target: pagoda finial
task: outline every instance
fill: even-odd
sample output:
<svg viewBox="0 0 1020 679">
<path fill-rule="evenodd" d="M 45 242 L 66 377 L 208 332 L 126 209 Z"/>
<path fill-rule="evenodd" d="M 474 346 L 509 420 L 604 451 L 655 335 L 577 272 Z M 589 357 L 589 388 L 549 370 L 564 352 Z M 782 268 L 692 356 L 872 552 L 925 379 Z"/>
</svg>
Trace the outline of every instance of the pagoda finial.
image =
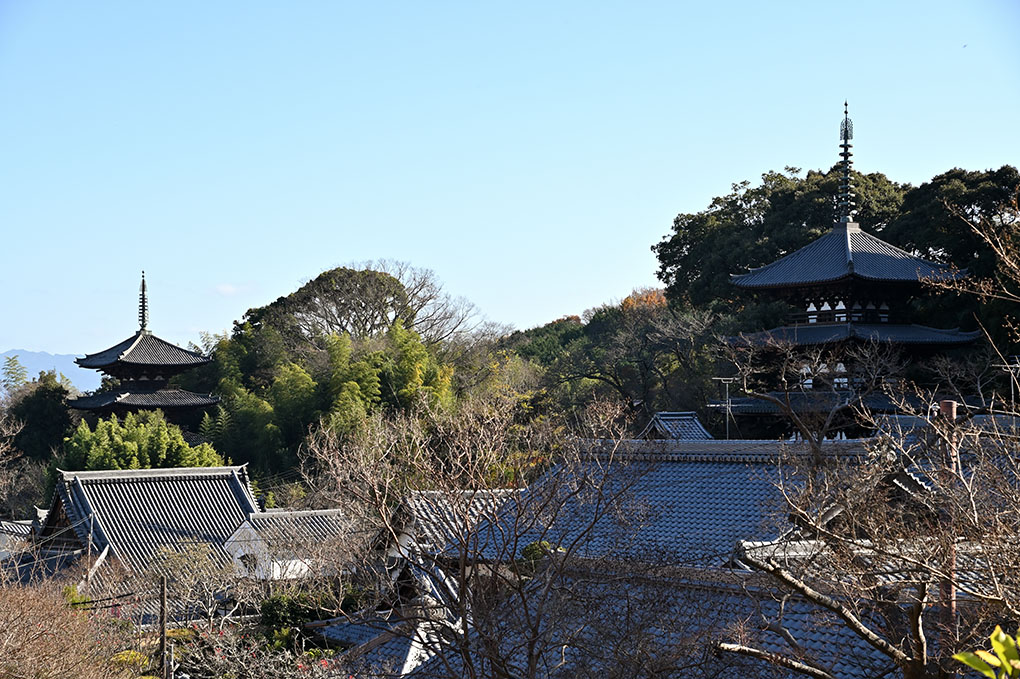
<svg viewBox="0 0 1020 679">
<path fill-rule="evenodd" d="M 848 115 L 848 102 L 844 101 L 844 119 L 841 123 L 840 132 L 841 142 L 842 174 L 838 205 L 841 223 L 847 223 L 852 221 L 855 213 L 855 207 L 853 187 L 851 179 L 852 163 L 852 146 L 850 142 L 853 137 L 853 124 Z"/>
<path fill-rule="evenodd" d="M 139 317 L 140 329 L 143 333 L 148 331 L 149 314 L 147 296 L 147 290 L 144 272 L 143 269 L 141 281 L 139 300 Z"/>
</svg>

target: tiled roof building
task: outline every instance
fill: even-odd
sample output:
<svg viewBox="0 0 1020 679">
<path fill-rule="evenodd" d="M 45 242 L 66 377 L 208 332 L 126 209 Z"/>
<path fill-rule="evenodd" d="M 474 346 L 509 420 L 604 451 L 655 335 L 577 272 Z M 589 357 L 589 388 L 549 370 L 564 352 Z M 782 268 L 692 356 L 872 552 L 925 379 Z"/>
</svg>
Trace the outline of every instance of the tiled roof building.
<svg viewBox="0 0 1020 679">
<path fill-rule="evenodd" d="M 742 274 L 732 275 L 732 283 L 737 287 L 788 300 L 801 307 L 787 325 L 744 337 L 746 341 L 763 343 L 772 341 L 799 346 L 842 343 L 849 341 L 872 341 L 927 346 L 965 345 L 978 339 L 980 332 L 962 332 L 958 329 L 945 330 L 903 323 L 903 317 L 908 300 L 918 293 L 923 282 L 955 280 L 967 274 L 949 265 L 928 261 L 894 246 L 865 231 L 854 221 L 851 150 L 852 124 L 846 116 L 841 127 L 842 182 L 839 203 L 840 218 L 827 233 L 802 248 L 766 265 Z"/>
<path fill-rule="evenodd" d="M 643 439 L 668 439 L 699 440 L 712 439 L 711 435 L 702 424 L 695 412 L 664 412 L 656 412 L 646 427 L 636 438 Z"/>
<path fill-rule="evenodd" d="M 218 397 L 170 388 L 167 383 L 170 378 L 192 368 L 209 363 L 211 359 L 193 351 L 179 347 L 152 334 L 148 327 L 148 304 L 145 278 L 143 273 L 140 296 L 139 318 L 140 328 L 130 337 L 111 347 L 75 360 L 79 366 L 100 371 L 118 381 L 117 386 L 68 401 L 71 407 L 104 415 L 111 413 L 121 414 L 143 410 L 161 409 L 172 417 L 214 405 L 219 402 Z"/>
<path fill-rule="evenodd" d="M 231 557 L 223 548 L 225 542 L 249 516 L 259 512 L 245 466 L 230 467 L 60 472 L 51 508 L 34 541 L 42 553 L 100 554 L 130 571 L 141 572 L 150 569 L 159 550 L 189 544 L 206 544 L 223 563 L 229 563 Z"/>
<path fill-rule="evenodd" d="M 536 663 L 541 677 L 651 676 L 673 677 L 704 676 L 761 679 L 799 675 L 733 654 L 710 651 L 721 641 L 742 641 L 769 652 L 804 658 L 818 666 L 839 668 L 838 676 L 859 679 L 882 676 L 894 669 L 890 661 L 849 630 L 833 614 L 795 595 L 783 595 L 768 576 L 747 570 L 739 559 L 749 539 L 767 541 L 786 537 L 783 521 L 770 521 L 784 505 L 775 481 L 782 460 L 808 452 L 801 445 L 769 441 L 636 440 L 623 442 L 589 441 L 587 462 L 551 469 L 543 480 L 493 506 L 498 526 L 481 521 L 468 536 L 455 537 L 446 548 L 449 556 L 468 544 L 469 558 L 499 569 L 522 558 L 522 548 L 541 540 L 551 545 L 546 570 L 527 580 L 523 595 L 511 594 L 464 625 L 454 618 L 444 632 L 438 616 L 418 613 L 337 621 L 322 630 L 325 637 L 351 650 L 338 661 L 338 668 L 360 677 L 451 677 L 463 674 L 529 676 Z M 860 440 L 823 443 L 827 455 L 848 460 L 863 458 L 865 450 Z M 430 600 L 455 611 L 460 596 L 454 587 Z M 601 479 L 607 483 L 600 501 L 582 489 L 598 487 Z M 593 521 L 599 501 L 613 506 Z M 570 546 L 571 554 L 559 565 L 560 546 Z M 422 572 L 434 547 L 423 546 Z M 561 490 L 570 496 L 560 502 L 554 499 Z M 457 581 L 455 564 L 447 582 Z"/>
<path fill-rule="evenodd" d="M 818 412 L 829 412 L 829 405 L 856 400 L 856 392 L 873 390 L 879 377 L 859 354 L 856 347 L 869 346 L 897 351 L 903 359 L 915 361 L 976 342 L 982 332 L 932 327 L 912 317 L 912 299 L 922 294 L 925 281 L 949 282 L 968 275 L 949 264 L 930 261 L 885 242 L 856 223 L 851 175 L 852 122 L 846 114 L 841 127 L 842 180 L 838 202 L 838 218 L 829 231 L 809 244 L 766 265 L 731 277 L 733 285 L 763 297 L 787 301 L 795 310 L 781 326 L 729 339 L 733 347 L 758 351 L 756 359 L 764 373 L 769 363 L 782 364 L 782 359 L 771 361 L 769 357 L 793 351 L 812 358 L 803 362 L 799 375 L 774 375 L 774 386 L 758 386 L 777 400 L 767 404 L 757 398 L 736 398 L 710 404 L 730 415 L 743 415 L 751 430 L 773 433 L 790 433 L 776 422 L 774 414 L 784 415 L 779 402 L 789 402 L 803 412 L 802 408 L 817 408 Z M 860 435 L 847 411 L 836 421 L 854 435 Z M 812 392 L 825 392 L 829 399 L 811 399 Z M 885 397 L 888 407 L 879 412 L 894 412 L 898 409 Z"/>
</svg>

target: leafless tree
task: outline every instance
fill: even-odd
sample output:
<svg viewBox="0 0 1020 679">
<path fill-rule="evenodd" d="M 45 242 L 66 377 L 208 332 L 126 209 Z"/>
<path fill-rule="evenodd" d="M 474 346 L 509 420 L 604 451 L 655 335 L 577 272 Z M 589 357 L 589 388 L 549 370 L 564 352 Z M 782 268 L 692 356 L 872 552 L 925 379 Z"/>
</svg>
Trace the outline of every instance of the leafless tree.
<svg viewBox="0 0 1020 679">
<path fill-rule="evenodd" d="M 901 392 L 902 362 L 895 348 L 886 343 L 870 342 L 855 344 L 847 343 L 831 347 L 799 347 L 762 333 L 733 339 L 719 338 L 721 351 L 735 370 L 739 385 L 744 394 L 774 406 L 781 420 L 790 424 L 797 436 L 809 445 L 816 459 L 821 459 L 823 440 L 834 435 L 839 428 L 854 424 L 866 410 L 865 403 L 871 395 L 888 395 L 891 389 L 898 396 Z"/>
<path fill-rule="evenodd" d="M 30 586 L 0 581 L 0 676 L 16 679 L 63 679 L 70 676 L 86 679 L 135 676 L 135 672 L 117 662 L 117 652 L 132 650 L 132 639 L 105 614 L 74 610 L 61 595 L 59 586 L 51 581 Z"/>
<path fill-rule="evenodd" d="M 773 578 L 777 598 L 795 596 L 816 608 L 832 628 L 848 632 L 904 679 L 932 679 L 951 675 L 951 654 L 985 636 L 985 627 L 1020 616 L 1020 578 L 1015 573 L 1020 544 L 1015 537 L 1020 526 L 1020 465 L 1017 461 L 1017 420 L 1011 416 L 974 416 L 947 404 L 944 414 L 919 412 L 912 417 L 875 417 L 872 424 L 882 434 L 868 442 L 867 449 L 857 456 L 789 457 L 773 479 L 784 500 L 776 517 L 775 533 L 784 536 L 774 541 L 744 543 L 740 562 Z M 792 668 L 809 677 L 840 677 L 844 668 L 826 663 L 826 655 L 805 651 L 778 617 L 764 620 L 760 629 L 780 630 L 790 642 L 780 651 L 751 643 L 722 643 L 721 648 Z"/>
<path fill-rule="evenodd" d="M 14 438 L 21 429 L 21 425 L 13 420 L 7 413 L 5 408 L 0 403 L 0 507 L 6 506 L 10 495 L 15 485 L 16 469 L 20 456 L 14 445 Z"/>
<path fill-rule="evenodd" d="M 219 679 L 223 677 L 234 677 L 238 679 L 315 679 L 337 676 L 334 671 L 334 664 L 327 659 L 296 653 L 291 649 L 269 643 L 262 631 L 250 626 L 228 625 L 222 629 L 213 631 L 192 629 L 185 633 L 177 647 L 179 660 L 178 675 L 185 674 L 193 679 Z"/>
<path fill-rule="evenodd" d="M 378 271 L 390 275 L 402 284 L 406 293 L 405 307 L 401 316 L 410 320 L 408 324 L 422 339 L 425 344 L 435 346 L 483 328 L 479 312 L 474 304 L 462 297 L 455 297 L 446 292 L 433 270 L 413 266 L 407 262 L 383 259 L 355 264 L 352 268 Z"/>
<path fill-rule="evenodd" d="M 599 402 L 571 427 L 530 415 L 510 390 L 463 403 L 456 412 L 437 411 L 422 405 L 417 411 L 373 420 L 360 432 L 343 438 L 324 428 L 310 436 L 303 461 L 311 484 L 371 527 L 372 547 L 354 567 L 378 573 L 376 606 L 391 606 L 401 626 L 380 628 L 409 639 L 422 658 L 430 658 L 429 676 L 463 677 L 630 676 L 681 676 L 681 669 L 699 663 L 690 627 L 699 616 L 681 615 L 677 597 L 653 596 L 654 587 L 631 591 L 631 583 L 652 577 L 651 568 L 614 559 L 640 529 L 645 508 L 630 493 L 641 476 L 617 450 L 625 424 L 618 408 Z"/>
</svg>

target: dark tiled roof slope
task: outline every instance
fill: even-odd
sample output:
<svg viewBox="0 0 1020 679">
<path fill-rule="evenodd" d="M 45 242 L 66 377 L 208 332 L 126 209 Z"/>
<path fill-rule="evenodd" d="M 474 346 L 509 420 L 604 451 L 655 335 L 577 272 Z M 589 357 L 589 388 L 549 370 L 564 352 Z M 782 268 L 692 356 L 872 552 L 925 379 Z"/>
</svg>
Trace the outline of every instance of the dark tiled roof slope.
<svg viewBox="0 0 1020 679">
<path fill-rule="evenodd" d="M 745 342 L 753 344 L 766 344 L 772 342 L 802 346 L 819 345 L 844 341 L 851 339 L 862 341 L 887 342 L 895 344 L 932 345 L 960 345 L 972 343 L 982 335 L 981 331 L 965 332 L 958 329 L 940 329 L 914 324 L 870 324 L 849 322 L 843 323 L 808 324 L 778 327 L 770 330 L 741 336 L 737 342 Z"/>
<path fill-rule="evenodd" d="M 762 267 L 731 277 L 732 283 L 738 287 L 752 289 L 790 287 L 833 282 L 852 277 L 873 281 L 912 282 L 932 278 L 943 278 L 959 276 L 964 272 L 954 272 L 948 267 L 915 256 L 861 230 L 856 223 L 838 223 L 829 232 L 802 248 Z"/>
<path fill-rule="evenodd" d="M 507 499 L 522 491 L 511 489 L 468 491 L 414 491 L 407 500 L 417 547 L 428 552 L 436 551 L 449 544 L 457 541 L 457 537 L 471 531 L 483 521 L 494 516 Z"/>
<path fill-rule="evenodd" d="M 567 596 L 548 617 L 559 616 L 547 626 L 535 647 L 541 656 L 537 661 L 549 677 L 584 677 L 625 676 L 628 671 L 644 676 L 654 667 L 654 676 L 682 679 L 692 676 L 692 666 L 700 669 L 696 675 L 733 679 L 773 679 L 798 676 L 763 662 L 730 654 L 705 652 L 714 641 L 740 641 L 770 652 L 799 657 L 778 633 L 767 630 L 767 621 L 781 619 L 783 627 L 800 645 L 804 658 L 824 667 L 839 668 L 838 676 L 850 679 L 870 679 L 887 675 L 894 668 L 891 662 L 841 624 L 834 616 L 796 597 L 785 600 L 782 609 L 771 591 L 744 583 L 741 579 L 754 580 L 752 575 L 727 575 L 719 582 L 709 569 L 702 571 L 703 579 L 673 579 L 641 577 L 624 572 L 605 582 L 597 574 L 583 573 L 556 583 Z M 523 650 L 532 631 L 513 610 L 508 610 L 496 623 L 503 628 L 487 629 L 491 639 L 501 644 L 496 653 L 508 667 L 523 671 L 529 661 Z M 452 653 L 430 659 L 410 674 L 415 678 L 449 677 L 451 669 L 469 675 L 462 654 Z M 471 656 L 475 671 L 485 677 L 490 670 L 482 645 Z M 645 672 L 636 671 L 643 664 Z"/>
<path fill-rule="evenodd" d="M 273 511 L 255 513 L 247 518 L 252 527 L 267 544 L 282 543 L 290 543 L 296 540 L 303 542 L 311 540 L 318 541 L 333 539 L 343 535 L 350 525 L 342 519 L 341 510 L 306 510 L 302 511 Z"/>
<path fill-rule="evenodd" d="M 697 414 L 693 412 L 657 412 L 638 438 L 645 438 L 657 435 L 661 438 L 695 440 L 711 439 L 712 437 L 699 420 Z"/>
<path fill-rule="evenodd" d="M 138 331 L 131 337 L 105 350 L 75 360 L 82 368 L 99 369 L 118 363 L 130 364 L 142 366 L 195 366 L 208 363 L 210 359 L 198 353 L 177 346 L 159 338 L 146 331 Z"/>
<path fill-rule="evenodd" d="M 128 391 L 118 388 L 114 390 L 68 400 L 68 405 L 74 409 L 91 410 L 112 407 L 155 409 L 207 407 L 219 403 L 220 398 L 177 389 L 163 389 L 139 392 Z"/>
<path fill-rule="evenodd" d="M 82 544 L 88 544 L 90 531 L 94 550 L 100 551 L 109 545 L 113 555 L 133 570 L 144 570 L 151 565 L 154 556 L 160 548 L 206 543 L 227 562 L 229 558 L 222 548 L 224 542 L 257 508 L 244 466 L 234 467 L 78 472 L 62 472 L 57 484 L 55 502 L 60 501 Z"/>
<path fill-rule="evenodd" d="M 779 442 L 711 441 L 641 441 L 626 447 L 636 452 L 616 452 L 610 462 L 600 453 L 573 469 L 555 467 L 544 479 L 504 503 L 498 527 L 489 528 L 483 524 L 477 531 L 482 553 L 492 559 L 518 558 L 520 549 L 533 542 L 547 541 L 558 546 L 577 544 L 577 554 L 583 557 L 662 562 L 686 566 L 713 566 L 727 563 L 739 541 L 753 535 L 765 540 L 777 537 L 767 526 L 771 514 L 781 503 L 773 481 L 778 471 L 777 462 L 791 447 Z M 603 489 L 597 498 L 591 489 L 563 500 L 549 499 L 578 486 Z M 590 527 L 596 501 L 613 505 Z M 862 450 L 855 442 L 832 443 L 832 451 Z"/>
<path fill-rule="evenodd" d="M 363 617 L 353 617 L 349 620 L 345 619 L 339 619 L 319 629 L 319 633 L 328 640 L 348 646 L 356 647 L 378 638 L 381 634 L 392 632 L 400 625 L 407 624 L 405 620 L 391 611 L 382 614 L 376 613 Z"/>
<path fill-rule="evenodd" d="M 899 397 L 895 400 L 883 393 L 873 393 L 862 396 L 846 391 L 836 392 L 820 389 L 816 391 L 769 392 L 772 396 L 788 403 L 795 412 L 827 412 L 839 406 L 851 406 L 862 405 L 873 413 L 892 413 L 901 411 L 903 407 Z M 780 408 L 771 401 L 747 396 L 731 398 L 730 405 L 732 412 L 740 414 L 765 415 L 782 414 Z M 926 406 L 919 400 L 908 395 L 901 398 L 909 407 L 922 408 Z M 709 403 L 710 408 L 724 410 L 727 406 L 725 401 L 714 401 Z"/>
</svg>

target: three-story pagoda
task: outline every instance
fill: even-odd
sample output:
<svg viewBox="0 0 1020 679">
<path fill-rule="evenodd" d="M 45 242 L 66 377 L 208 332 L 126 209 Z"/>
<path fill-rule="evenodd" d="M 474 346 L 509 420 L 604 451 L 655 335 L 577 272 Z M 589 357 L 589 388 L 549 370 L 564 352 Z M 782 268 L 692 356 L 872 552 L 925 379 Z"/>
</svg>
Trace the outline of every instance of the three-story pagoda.
<svg viewBox="0 0 1020 679">
<path fill-rule="evenodd" d="M 157 337 L 148 328 L 149 315 L 146 284 L 143 271 L 139 299 L 139 330 L 123 341 L 105 350 L 75 360 L 82 368 L 95 369 L 116 380 L 116 385 L 69 401 L 71 407 L 103 416 L 111 414 L 123 415 L 130 412 L 160 409 L 173 421 L 187 420 L 196 411 L 217 404 L 220 398 L 170 387 L 167 382 L 173 377 L 193 368 L 209 363 L 211 359 L 197 352 L 185 349 Z"/>
<path fill-rule="evenodd" d="M 908 357 L 923 357 L 975 342 L 982 333 L 935 327 L 909 322 L 911 300 L 920 293 L 925 281 L 951 281 L 967 274 L 949 265 L 929 261 L 896 247 L 863 230 L 854 220 L 855 204 L 851 178 L 853 125 L 846 111 L 841 126 L 841 182 L 838 200 L 838 219 L 828 232 L 805 246 L 765 266 L 731 276 L 731 282 L 739 288 L 788 302 L 796 309 L 782 326 L 741 336 L 733 341 L 749 345 L 782 347 L 803 352 L 825 352 L 831 359 L 821 366 L 824 374 L 811 371 L 805 362 L 797 389 L 782 392 L 782 400 L 794 407 L 828 409 L 853 394 L 855 387 L 848 363 L 849 345 L 864 344 L 892 347 Z M 743 398 L 731 400 L 727 407 L 736 414 L 774 415 L 780 408 L 768 399 Z M 877 393 L 866 403 L 874 409 L 887 411 L 896 409 L 889 399 Z"/>
</svg>

